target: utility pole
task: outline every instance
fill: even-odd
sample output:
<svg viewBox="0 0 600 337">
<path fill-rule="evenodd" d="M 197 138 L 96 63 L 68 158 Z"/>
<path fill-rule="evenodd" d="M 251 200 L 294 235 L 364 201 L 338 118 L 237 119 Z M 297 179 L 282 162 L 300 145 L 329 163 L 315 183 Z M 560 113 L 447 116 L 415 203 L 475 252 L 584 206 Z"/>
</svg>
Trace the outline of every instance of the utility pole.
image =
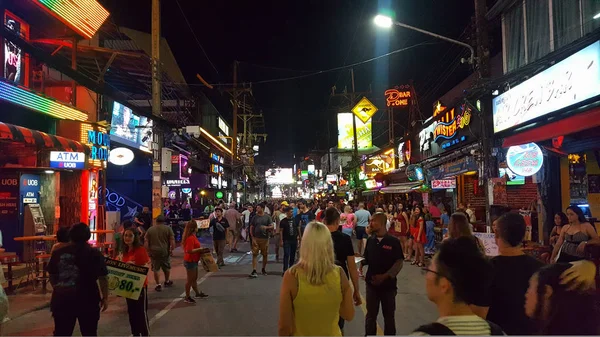
<svg viewBox="0 0 600 337">
<path fill-rule="evenodd" d="M 162 112 L 161 101 L 161 85 L 160 62 L 160 0 L 152 0 L 151 31 L 152 77 L 152 112 L 155 117 L 160 117 Z M 154 218 L 162 213 L 162 191 L 161 166 L 162 134 L 159 127 L 153 127 L 153 153 L 152 208 L 152 214 Z"/>
<path fill-rule="evenodd" d="M 487 184 L 488 179 L 494 177 L 495 159 L 492 155 L 492 127 L 493 123 L 490 116 L 485 112 L 492 108 L 488 101 L 489 93 L 486 92 L 482 101 L 480 115 L 481 116 L 482 138 L 481 146 L 482 150 L 480 161 L 480 165 L 484 165 L 479 178 L 479 185 L 483 187 L 486 198 L 486 217 L 487 225 L 491 227 L 491 211 L 489 190 Z M 489 42 L 487 30 L 487 21 L 485 17 L 487 9 L 485 0 L 474 0 L 475 14 L 475 22 L 477 49 L 477 70 L 480 82 L 490 77 L 489 61 L 489 50 L 488 46 Z"/>
<path fill-rule="evenodd" d="M 369 94 L 371 92 L 355 92 L 355 82 L 353 68 L 350 69 L 352 92 L 348 93 L 346 90 L 341 94 L 336 94 L 332 92 L 331 96 L 336 97 L 340 96 L 345 98 L 348 102 L 348 106 L 344 107 L 342 111 L 346 111 L 352 113 L 353 139 L 353 157 L 352 161 L 353 165 L 350 165 L 353 167 L 352 176 L 355 183 L 355 187 L 358 192 L 358 199 L 360 199 L 361 194 L 359 190 L 357 185 L 359 180 L 358 169 L 360 165 L 360 160 L 358 152 L 357 131 L 356 119 L 358 118 L 351 112 L 353 107 L 356 103 L 356 98 L 363 95 Z M 331 167 L 331 155 L 329 158 L 329 164 Z"/>
<path fill-rule="evenodd" d="M 235 177 L 234 162 L 238 155 L 237 151 L 238 147 L 238 142 L 237 138 L 238 132 L 238 118 L 239 96 L 247 92 L 251 92 L 251 88 L 238 88 L 238 80 L 237 76 L 239 63 L 238 61 L 234 61 L 233 68 L 233 87 L 224 90 L 231 94 L 232 98 L 233 112 L 233 123 L 232 146 L 232 158 L 231 162 L 232 180 L 232 196 L 235 201 L 236 197 L 237 184 L 234 184 Z M 241 173 L 245 176 L 243 172 Z M 245 199 L 245 192 L 244 197 Z"/>
</svg>

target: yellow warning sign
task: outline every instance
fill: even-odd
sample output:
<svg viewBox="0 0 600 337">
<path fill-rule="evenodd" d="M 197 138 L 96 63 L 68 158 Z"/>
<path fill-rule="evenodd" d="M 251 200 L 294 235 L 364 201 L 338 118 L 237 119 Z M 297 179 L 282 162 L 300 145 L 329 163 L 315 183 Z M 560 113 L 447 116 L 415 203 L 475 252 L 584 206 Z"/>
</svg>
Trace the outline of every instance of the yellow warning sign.
<svg viewBox="0 0 600 337">
<path fill-rule="evenodd" d="M 364 97 L 352 108 L 352 112 L 364 123 L 371 119 L 374 114 L 378 111 L 378 108 L 365 97 Z"/>
</svg>

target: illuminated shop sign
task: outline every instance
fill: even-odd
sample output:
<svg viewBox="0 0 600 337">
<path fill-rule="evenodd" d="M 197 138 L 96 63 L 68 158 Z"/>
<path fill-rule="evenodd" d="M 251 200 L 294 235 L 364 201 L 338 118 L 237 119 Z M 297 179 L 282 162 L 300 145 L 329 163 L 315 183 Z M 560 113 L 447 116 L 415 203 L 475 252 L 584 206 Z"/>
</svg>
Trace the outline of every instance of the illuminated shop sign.
<svg viewBox="0 0 600 337">
<path fill-rule="evenodd" d="M 190 194 L 192 191 L 192 189 L 190 188 L 182 188 L 181 191 L 186 194 Z"/>
<path fill-rule="evenodd" d="M 107 161 L 109 157 L 110 141 L 109 137 L 106 133 L 97 131 L 89 130 L 88 135 L 87 143 L 91 148 L 90 155 L 90 159 L 94 160 Z"/>
<path fill-rule="evenodd" d="M 111 14 L 99 4 L 96 0 L 33 0 L 37 5 L 57 18 L 76 32 L 84 37 L 88 39 L 92 38 L 108 17 Z"/>
<path fill-rule="evenodd" d="M 432 189 L 452 189 L 456 188 L 456 179 L 447 179 L 443 180 L 433 180 L 431 181 L 431 185 Z"/>
<path fill-rule="evenodd" d="M 184 155 L 180 154 L 179 157 L 179 178 L 182 179 L 187 179 L 189 180 L 191 168 L 189 164 L 188 157 Z"/>
<path fill-rule="evenodd" d="M 40 175 L 27 174 L 23 174 L 21 177 L 21 182 L 20 193 L 22 200 L 22 204 L 35 204 L 39 203 L 39 194 L 41 187 Z"/>
<path fill-rule="evenodd" d="M 410 89 L 408 85 L 395 89 L 389 89 L 385 91 L 386 101 L 388 107 L 392 107 L 409 106 L 409 100 L 411 97 L 411 93 Z"/>
<path fill-rule="evenodd" d="M 229 136 L 229 127 L 225 121 L 222 118 L 218 117 L 218 125 L 219 129 L 223 132 L 225 136 Z"/>
<path fill-rule="evenodd" d="M 541 168 L 543 164 L 543 153 L 537 144 L 532 143 L 510 147 L 507 152 L 506 157 L 508 168 L 517 175 L 522 176 L 531 176 L 537 173 Z"/>
<path fill-rule="evenodd" d="M 190 184 L 190 180 L 188 179 L 170 179 L 165 181 L 165 185 L 168 186 L 175 186 L 188 185 Z"/>
<path fill-rule="evenodd" d="M 27 85 L 28 70 L 29 66 L 29 61 L 22 50 L 15 44 L 11 41 L 5 38 L 4 41 L 4 78 L 21 85 Z M 29 39 L 29 25 L 15 15 L 8 11 L 5 11 L 4 16 L 4 26 L 9 30 L 28 41 Z"/>
<path fill-rule="evenodd" d="M 86 121 L 88 118 L 88 114 L 45 97 L 41 96 L 21 87 L 17 87 L 2 80 L 0 82 L 0 99 L 4 100 L 19 106 L 39 112 L 44 113 L 52 117 L 59 119 L 66 119 L 82 121 Z"/>
<path fill-rule="evenodd" d="M 410 181 L 423 181 L 424 179 L 423 169 L 421 166 L 415 165 L 409 165 L 406 170 L 406 174 L 407 176 Z"/>
<path fill-rule="evenodd" d="M 390 149 L 379 155 L 373 156 L 365 162 L 364 169 L 366 176 L 370 178 L 374 177 L 378 173 L 387 173 L 395 169 L 395 158 L 394 149 Z"/>
<path fill-rule="evenodd" d="M 372 121 L 368 120 L 365 124 L 351 113 L 340 113 L 338 116 L 338 149 L 353 149 L 354 140 L 353 127 L 353 118 L 355 118 L 358 148 L 361 149 L 372 148 Z"/>
<path fill-rule="evenodd" d="M 211 165 L 211 172 L 217 174 L 222 174 L 224 173 L 224 169 L 223 166 L 212 164 Z"/>
<path fill-rule="evenodd" d="M 211 153 L 211 159 L 216 162 L 223 163 L 224 161 L 223 157 L 213 153 Z"/>
<path fill-rule="evenodd" d="M 433 109 L 433 116 L 434 118 L 441 114 L 446 108 L 442 103 L 441 101 L 438 101 L 434 104 Z"/>
<path fill-rule="evenodd" d="M 365 187 L 368 189 L 373 189 L 377 187 L 377 183 L 374 179 L 370 179 L 365 181 Z"/>
<path fill-rule="evenodd" d="M 210 182 L 210 186 L 213 188 L 219 188 L 219 181 L 218 177 L 214 176 L 211 176 Z"/>
<path fill-rule="evenodd" d="M 455 112 L 454 108 L 450 110 L 447 114 L 452 119 L 446 122 L 442 121 L 437 123 L 433 132 L 434 141 L 438 141 L 440 139 L 444 139 L 448 140 L 453 138 L 456 136 L 460 129 L 462 129 L 469 125 L 471 120 L 471 109 L 464 104 L 461 107 L 462 113 L 454 116 Z"/>
<path fill-rule="evenodd" d="M 276 169 L 271 169 L 266 171 L 265 174 L 267 185 L 277 185 L 292 184 L 294 183 L 293 174 L 293 168 L 278 168 Z"/>
<path fill-rule="evenodd" d="M 79 152 L 70 152 L 50 151 L 50 167 L 54 168 L 67 169 L 85 169 L 85 153 Z"/>
<path fill-rule="evenodd" d="M 600 41 L 598 41 L 587 47 L 493 99 L 493 111 L 494 133 L 500 132 L 519 125 L 561 109 L 594 97 L 600 94 Z"/>
<path fill-rule="evenodd" d="M 221 186 L 224 190 L 225 189 L 228 187 L 228 184 L 226 180 L 222 180 L 221 182 Z"/>
</svg>

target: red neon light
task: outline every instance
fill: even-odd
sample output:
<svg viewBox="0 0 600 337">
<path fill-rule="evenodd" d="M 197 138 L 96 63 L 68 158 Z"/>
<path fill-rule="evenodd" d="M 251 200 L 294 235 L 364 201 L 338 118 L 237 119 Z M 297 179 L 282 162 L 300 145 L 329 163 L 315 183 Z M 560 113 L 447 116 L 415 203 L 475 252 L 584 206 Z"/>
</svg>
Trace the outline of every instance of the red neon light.
<svg viewBox="0 0 600 337">
<path fill-rule="evenodd" d="M 411 97 L 411 93 L 409 90 L 405 91 L 400 91 L 396 89 L 389 89 L 384 92 L 386 97 L 387 105 L 388 107 L 401 106 L 408 106 L 408 102 L 410 97 Z"/>
</svg>

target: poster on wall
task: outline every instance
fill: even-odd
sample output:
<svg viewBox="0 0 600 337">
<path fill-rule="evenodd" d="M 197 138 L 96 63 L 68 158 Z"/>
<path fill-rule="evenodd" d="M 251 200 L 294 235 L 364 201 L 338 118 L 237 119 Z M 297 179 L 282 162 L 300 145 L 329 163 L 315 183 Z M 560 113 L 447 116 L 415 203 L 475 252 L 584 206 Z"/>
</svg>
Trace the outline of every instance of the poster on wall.
<svg viewBox="0 0 600 337">
<path fill-rule="evenodd" d="M 89 200 L 88 213 L 89 225 L 91 230 L 95 230 L 96 228 L 97 211 L 98 197 L 98 181 L 97 172 L 91 171 L 89 174 L 89 193 L 88 202 Z"/>
<path fill-rule="evenodd" d="M 25 53 L 14 43 L 5 38 L 4 39 L 4 62 L 3 77 L 10 81 L 12 81 L 22 85 L 25 84 L 25 80 L 27 71 Z M 3 25 L 9 30 L 20 36 L 26 40 L 28 40 L 28 25 L 16 16 L 8 11 L 5 11 Z"/>
<path fill-rule="evenodd" d="M 12 174 L 7 173 L 0 176 L 0 219 L 5 220 L 9 220 L 18 215 L 19 182 L 19 177 L 16 173 Z"/>
<path fill-rule="evenodd" d="M 508 200 L 506 186 L 506 182 L 505 178 L 490 178 L 488 182 L 489 195 L 491 196 L 490 203 L 492 205 L 508 205 Z"/>
</svg>

